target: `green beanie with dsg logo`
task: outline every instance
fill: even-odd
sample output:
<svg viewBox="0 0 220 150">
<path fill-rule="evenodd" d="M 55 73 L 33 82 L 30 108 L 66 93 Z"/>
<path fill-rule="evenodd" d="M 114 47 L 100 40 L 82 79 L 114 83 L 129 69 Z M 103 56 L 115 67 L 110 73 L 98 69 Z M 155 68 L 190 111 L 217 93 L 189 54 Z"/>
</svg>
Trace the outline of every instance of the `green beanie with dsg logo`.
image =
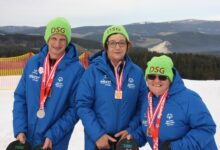
<svg viewBox="0 0 220 150">
<path fill-rule="evenodd" d="M 145 71 L 145 77 L 149 74 L 153 74 L 164 75 L 168 77 L 172 83 L 173 79 L 173 75 L 174 77 L 172 69 L 173 67 L 174 66 L 171 58 L 165 55 L 161 55 L 163 56 L 156 57 L 156 56 L 151 59 L 147 64 L 147 67 Z"/>
<path fill-rule="evenodd" d="M 110 35 L 118 33 L 124 35 L 127 40 L 129 41 L 129 36 L 125 28 L 121 25 L 113 25 L 109 27 L 104 31 L 102 42 L 103 46 L 105 46 L 106 41 Z"/>
<path fill-rule="evenodd" d="M 67 44 L 69 44 L 71 40 L 71 27 L 70 23 L 64 18 L 62 17 L 59 17 L 55 18 L 48 22 L 46 29 L 44 38 L 47 44 L 49 39 L 52 35 L 57 34 L 61 34 L 65 35 L 67 40 Z"/>
</svg>

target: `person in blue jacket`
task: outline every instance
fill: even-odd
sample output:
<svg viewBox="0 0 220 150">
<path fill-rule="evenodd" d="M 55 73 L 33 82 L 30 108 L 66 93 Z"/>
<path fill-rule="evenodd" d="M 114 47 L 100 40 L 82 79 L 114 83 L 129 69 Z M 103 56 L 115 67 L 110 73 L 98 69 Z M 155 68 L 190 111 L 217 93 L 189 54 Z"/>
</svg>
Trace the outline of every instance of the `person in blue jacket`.
<svg viewBox="0 0 220 150">
<path fill-rule="evenodd" d="M 113 25 L 106 29 L 103 35 L 103 43 L 105 50 L 94 55 L 90 60 L 91 62 L 88 68 L 83 75 L 81 79 L 78 87 L 76 99 L 77 99 L 77 112 L 84 126 L 85 134 L 85 150 L 104 149 L 109 149 L 115 147 L 117 140 L 124 138 L 126 138 L 126 135 L 138 127 L 141 104 L 145 98 L 147 89 L 143 71 L 138 66 L 133 63 L 127 54 L 128 49 L 131 45 L 127 31 L 122 25 Z"/>
<path fill-rule="evenodd" d="M 84 68 L 80 65 L 77 52 L 74 45 L 71 42 L 71 27 L 68 21 L 62 17 L 58 17 L 49 21 L 48 25 L 47 25 L 44 38 L 47 44 L 43 46 L 38 54 L 37 54 L 28 61 L 25 67 L 19 83 L 14 93 L 13 122 L 14 135 L 20 142 L 24 143 L 28 141 L 32 147 L 42 145 L 43 149 L 50 148 L 54 150 L 67 150 L 69 141 L 75 124 L 77 123 L 78 119 L 75 106 L 76 104 L 75 100 L 76 90 L 80 78 L 84 71 Z"/>
<path fill-rule="evenodd" d="M 206 106 L 198 94 L 190 89 L 186 88 L 178 72 L 174 66 L 171 58 L 165 55 L 157 57 L 153 57 L 147 64 L 147 68 L 145 72 L 146 82 L 147 80 L 148 92 L 147 99 L 144 103 L 141 109 L 141 119 L 142 125 L 135 131 L 130 134 L 127 138 L 133 138 L 141 146 L 148 142 L 153 150 L 218 150 L 215 142 L 214 135 L 216 131 L 216 126 L 212 117 Z"/>
</svg>

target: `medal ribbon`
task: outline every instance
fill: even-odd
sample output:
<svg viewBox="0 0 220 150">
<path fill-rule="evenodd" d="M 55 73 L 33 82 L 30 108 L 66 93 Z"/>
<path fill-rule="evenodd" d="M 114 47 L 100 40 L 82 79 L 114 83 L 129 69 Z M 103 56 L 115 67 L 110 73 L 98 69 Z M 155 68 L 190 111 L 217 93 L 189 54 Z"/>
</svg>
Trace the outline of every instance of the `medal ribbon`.
<svg viewBox="0 0 220 150">
<path fill-rule="evenodd" d="M 148 95 L 148 106 L 149 104 L 147 113 L 148 119 L 148 127 L 150 131 L 150 133 L 153 139 L 153 150 L 158 150 L 158 136 L 160 123 L 164 106 L 168 92 L 168 89 L 161 97 L 154 112 L 153 112 L 152 95 L 153 95 L 152 92 L 149 92 Z M 154 119 L 156 118 L 156 114 L 157 116 L 156 124 L 154 127 Z"/>
<path fill-rule="evenodd" d="M 42 77 L 41 87 L 40 92 L 40 110 L 43 110 L 44 108 L 44 104 L 49 94 L 53 81 L 57 67 L 63 57 L 64 57 L 65 53 L 59 58 L 58 58 L 51 70 L 50 69 L 49 59 L 49 55 L 48 53 L 44 61 L 44 69 Z"/>
<path fill-rule="evenodd" d="M 122 85 L 123 75 L 125 63 L 123 60 L 123 62 L 121 60 L 115 67 L 114 65 L 114 70 L 116 78 L 117 90 L 117 91 L 121 91 L 122 89 Z M 120 75 L 119 75 L 117 70 L 118 68 L 121 64 L 122 63 L 123 63 L 122 70 Z"/>
</svg>

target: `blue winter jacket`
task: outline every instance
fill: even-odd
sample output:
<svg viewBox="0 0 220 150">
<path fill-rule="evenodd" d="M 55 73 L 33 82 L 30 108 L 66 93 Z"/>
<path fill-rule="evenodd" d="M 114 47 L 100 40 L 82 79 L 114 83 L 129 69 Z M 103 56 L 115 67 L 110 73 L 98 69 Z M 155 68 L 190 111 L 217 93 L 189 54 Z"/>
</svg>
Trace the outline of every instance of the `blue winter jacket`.
<svg viewBox="0 0 220 150">
<path fill-rule="evenodd" d="M 120 131 L 125 130 L 130 132 L 138 127 L 138 122 L 140 111 L 141 104 L 145 98 L 146 93 L 146 89 L 147 89 L 142 70 L 130 60 L 127 55 L 125 59 L 126 63 L 124 69 L 122 91 L 123 89 L 123 98 L 120 100 L 115 99 L 114 95 L 116 87 L 116 79 L 114 73 L 109 64 L 106 52 L 102 52 L 100 55 L 96 55 L 93 59 L 89 67 L 85 72 L 82 77 L 79 84 L 76 98 L 77 100 L 77 113 L 81 119 L 84 126 L 85 132 L 85 150 L 94 150 L 96 145 L 96 141 L 105 134 L 114 134 Z"/>
<path fill-rule="evenodd" d="M 15 98 L 13 110 L 13 121 L 14 135 L 16 138 L 19 133 L 25 133 L 28 141 L 33 147 L 40 144 L 43 144 L 46 137 L 50 138 L 52 141 L 53 150 L 63 150 L 67 149 L 70 137 L 74 127 L 78 120 L 78 117 L 76 113 L 75 103 L 75 99 L 76 89 L 78 85 L 79 80 L 84 71 L 83 67 L 81 65 L 78 60 L 77 52 L 74 45 L 71 44 L 70 43 L 66 49 L 66 53 L 57 68 L 53 82 L 51 88 L 51 96 L 48 97 L 45 103 L 45 118 L 39 119 L 36 115 L 39 108 L 40 100 L 40 90 L 41 86 L 42 74 L 38 71 L 39 67 L 43 67 L 44 60 L 48 52 L 48 46 L 46 45 L 42 48 L 40 52 L 29 60 L 26 65 L 23 74 L 17 87 L 14 93 L 14 98 Z"/>
<path fill-rule="evenodd" d="M 171 144 L 171 150 L 218 150 L 214 139 L 214 135 L 216 131 L 216 126 L 212 117 L 206 106 L 198 94 L 193 91 L 186 88 L 178 72 L 174 68 L 174 80 L 170 87 L 162 116 L 159 131 L 159 150 L 160 150 L 163 142 L 168 140 L 172 141 Z M 146 114 L 148 105 L 147 100 L 146 100 L 141 109 L 141 118 L 142 126 L 138 128 L 135 132 L 132 133 L 132 136 L 140 146 L 144 145 L 148 141 L 152 148 L 152 138 L 146 135 L 147 127 L 148 127 Z M 153 96 L 153 108 L 155 109 L 158 103 L 160 97 Z"/>
</svg>

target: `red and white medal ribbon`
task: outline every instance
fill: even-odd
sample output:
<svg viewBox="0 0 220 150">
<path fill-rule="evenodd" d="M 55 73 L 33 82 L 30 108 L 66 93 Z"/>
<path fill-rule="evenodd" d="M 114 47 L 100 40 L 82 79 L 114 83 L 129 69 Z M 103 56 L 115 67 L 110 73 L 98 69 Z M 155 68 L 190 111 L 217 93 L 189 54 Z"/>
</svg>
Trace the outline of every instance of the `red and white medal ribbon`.
<svg viewBox="0 0 220 150">
<path fill-rule="evenodd" d="M 38 113 L 37 111 L 37 115 L 39 118 L 43 118 L 45 116 L 44 107 L 45 102 L 48 96 L 51 89 L 51 88 L 55 74 L 56 70 L 58 65 L 64 56 L 66 54 L 64 53 L 60 58 L 59 57 L 50 71 L 49 56 L 49 55 L 48 53 L 44 61 L 44 71 L 42 77 L 41 87 L 40 92 L 40 107 Z"/>
<path fill-rule="evenodd" d="M 118 66 L 114 66 L 114 70 L 116 78 L 117 90 L 120 91 L 122 90 L 122 85 L 123 75 L 125 62 L 119 62 L 117 65 Z M 121 64 L 122 63 L 123 63 L 121 74 L 119 75 L 117 70 L 118 68 Z"/>
<path fill-rule="evenodd" d="M 151 137 L 152 135 L 153 143 L 153 150 L 158 150 L 158 142 L 159 128 L 162 115 L 162 114 L 164 107 L 164 106 L 168 92 L 168 89 L 161 97 L 158 104 L 157 105 L 157 106 L 155 110 L 156 111 L 153 111 L 152 94 L 153 96 L 152 92 L 149 92 L 148 95 L 148 109 L 147 113 L 148 121 L 148 128 L 150 131 Z M 157 116 L 156 124 L 154 127 L 154 119 L 156 118 L 156 114 Z"/>
<path fill-rule="evenodd" d="M 115 92 L 115 99 L 122 99 L 122 93 L 123 95 L 122 91 L 122 87 L 123 75 L 125 63 L 124 61 L 122 62 L 121 60 L 117 65 L 118 66 L 114 66 L 114 70 L 116 79 L 116 87 L 117 85 Z M 118 71 L 117 71 L 119 67 L 123 62 L 122 70 L 121 69 L 121 74 L 119 75 Z"/>
</svg>

